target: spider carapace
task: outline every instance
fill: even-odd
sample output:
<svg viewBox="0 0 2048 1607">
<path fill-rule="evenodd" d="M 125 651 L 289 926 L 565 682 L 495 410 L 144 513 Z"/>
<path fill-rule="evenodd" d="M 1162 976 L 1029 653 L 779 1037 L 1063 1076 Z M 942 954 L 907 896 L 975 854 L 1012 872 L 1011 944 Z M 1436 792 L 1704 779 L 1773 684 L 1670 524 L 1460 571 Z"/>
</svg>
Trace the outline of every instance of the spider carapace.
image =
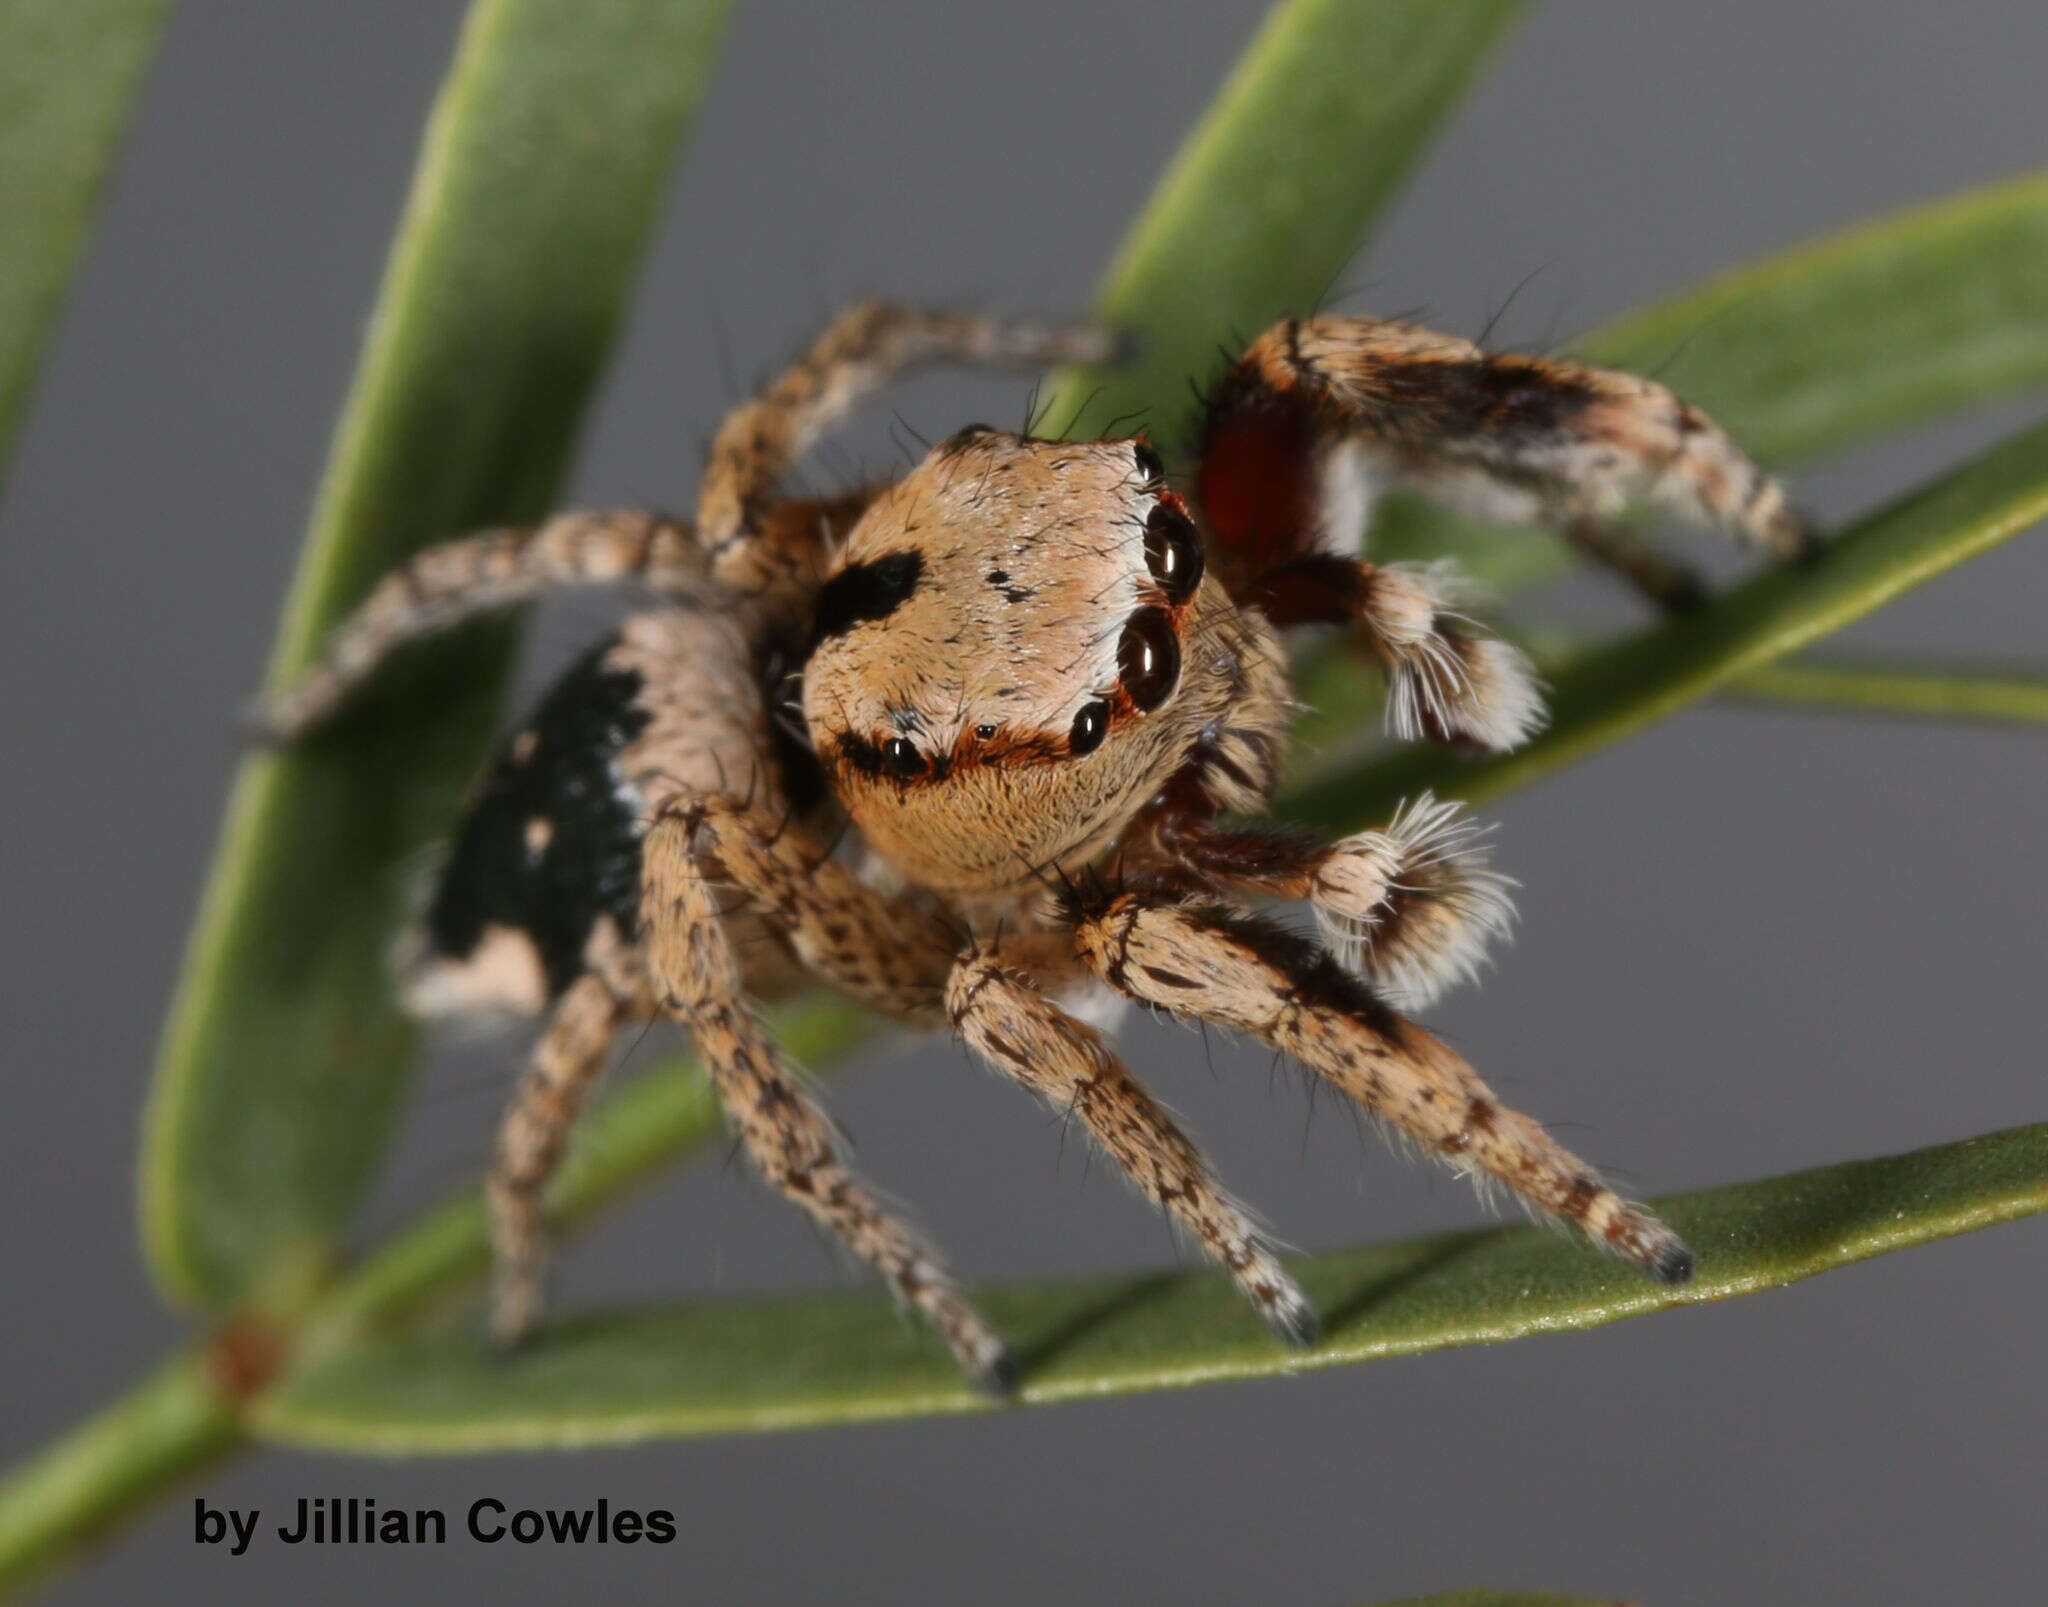
<svg viewBox="0 0 2048 1607">
<path fill-rule="evenodd" d="M 1270 826 L 1217 824 L 1266 809 L 1293 708 L 1282 632 L 1309 623 L 1344 629 L 1384 666 L 1395 734 L 1505 750 L 1540 726 L 1541 700 L 1521 654 L 1472 623 L 1448 565 L 1373 565 L 1358 554 L 1372 495 L 1396 485 L 1495 519 L 1546 522 L 1669 607 L 1691 595 L 1687 574 L 1617 528 L 1624 507 L 1647 501 L 1790 558 L 1808 542 L 1781 493 L 1706 416 L 1651 381 L 1548 359 L 1500 355 L 1411 326 L 1346 316 L 1286 322 L 1260 336 L 1210 390 L 1184 494 L 1144 439 L 1053 442 L 972 425 L 940 443 L 901 480 L 825 500 L 791 500 L 781 482 L 814 437 L 894 374 L 932 360 L 1021 365 L 1106 360 L 1112 343 L 1096 330 L 864 304 L 844 314 L 792 368 L 727 418 L 713 442 L 694 525 L 644 513 L 575 513 L 426 550 L 378 585 L 299 682 L 268 698 L 261 719 L 282 740 L 309 730 L 398 644 L 456 619 L 568 585 L 637 582 L 653 599 L 556 684 L 480 785 L 402 963 L 406 1001 L 422 1015 L 505 1010 L 546 1020 L 502 1125 L 488 1189 L 495 1252 L 494 1333 L 518 1340 L 540 1314 L 543 1187 L 622 1026 L 665 1015 L 687 1026 L 747 1153 L 763 1176 L 931 1321 L 976 1384 L 1001 1392 L 1015 1383 L 1010 1354 L 934 1252 L 849 1167 L 844 1144 L 750 1006 L 816 977 L 894 1021 L 953 1031 L 979 1058 L 1063 1110 L 1219 1264 L 1288 1343 L 1313 1344 L 1317 1316 L 1259 1227 L 1219 1184 L 1193 1140 L 1122 1064 L 1100 1025 L 1125 1000 L 1258 1038 L 1458 1170 L 1482 1175 L 1668 1284 L 1690 1276 L 1693 1256 L 1672 1232 L 1497 1098 L 1458 1055 L 1405 1016 L 1472 971 L 1511 913 L 1481 834 L 1453 805 L 1415 798 L 1381 827 L 1328 843 Z M 1321 941 L 1233 901 L 1243 897 L 1306 901 Z"/>
</svg>

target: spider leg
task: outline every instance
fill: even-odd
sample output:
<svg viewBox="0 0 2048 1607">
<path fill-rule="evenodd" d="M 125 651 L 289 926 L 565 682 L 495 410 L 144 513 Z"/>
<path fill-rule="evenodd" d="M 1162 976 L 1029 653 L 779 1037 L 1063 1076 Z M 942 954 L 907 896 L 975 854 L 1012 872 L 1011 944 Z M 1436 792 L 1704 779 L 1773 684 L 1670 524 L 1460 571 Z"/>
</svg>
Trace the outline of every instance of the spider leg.
<svg viewBox="0 0 2048 1607">
<path fill-rule="evenodd" d="M 1243 584 L 1243 599 L 1278 625 L 1329 623 L 1355 626 L 1384 668 L 1388 680 L 1387 725 L 1399 738 L 1470 742 L 1499 752 L 1517 747 L 1543 726 L 1544 710 L 1533 668 L 1519 648 L 1481 632 L 1461 609 L 1469 591 L 1450 561 L 1377 565 L 1334 553 L 1308 552 L 1276 562 Z"/>
<path fill-rule="evenodd" d="M 588 1092 L 604 1068 L 612 1038 L 624 1010 L 612 992 L 595 974 L 586 974 L 573 983 L 558 1002 L 500 1125 L 494 1164 L 485 1186 L 494 1256 L 492 1335 L 502 1344 L 516 1343 L 530 1331 L 541 1309 L 546 1245 L 542 1195 Z"/>
<path fill-rule="evenodd" d="M 668 813 L 687 827 L 696 864 L 705 876 L 736 887 L 808 969 L 866 1007 L 900 1021 L 919 1026 L 944 1026 L 943 992 L 960 944 L 939 922 L 864 885 L 823 846 L 786 819 L 726 797 L 684 793 L 667 805 Z"/>
<path fill-rule="evenodd" d="M 365 598 L 323 641 L 318 660 L 292 683 L 265 693 L 252 722 L 263 739 L 282 742 L 299 737 L 329 715 L 400 646 L 476 615 L 525 601 L 557 588 L 641 579 L 660 590 L 701 589 L 707 576 L 687 526 L 653 513 L 620 510 L 566 512 L 536 526 L 487 531 L 425 548 L 385 575 Z"/>
<path fill-rule="evenodd" d="M 334 712 L 396 649 L 476 616 L 566 588 L 636 582 L 657 593 L 683 596 L 715 589 L 690 526 L 655 512 L 616 510 L 564 512 L 535 526 L 486 531 L 423 549 L 387 574 L 323 642 L 318 660 L 292 683 L 264 694 L 251 722 L 262 739 L 281 743 L 300 737 Z M 766 529 L 790 544 L 849 529 L 876 492 L 871 487 L 833 500 L 779 502 L 766 511 Z"/>
<path fill-rule="evenodd" d="M 1222 830 L 1200 822 L 1162 821 L 1157 840 L 1175 868 L 1193 872 L 1209 887 L 1308 902 L 1334 955 L 1401 1010 L 1422 1010 L 1451 986 L 1475 977 L 1491 944 L 1507 935 L 1513 923 L 1512 881 L 1491 867 L 1489 829 L 1473 821 L 1458 803 L 1425 792 L 1403 804 L 1385 826 L 1325 843 L 1305 834 L 1264 827 Z"/>
<path fill-rule="evenodd" d="M 1782 491 L 1707 415 L 1653 380 L 1556 359 L 1488 352 L 1470 342 L 1400 323 L 1355 316 L 1284 321 L 1263 333 L 1232 366 L 1211 396 L 1202 438 L 1200 494 L 1211 528 L 1240 564 L 1255 570 L 1317 548 L 1344 550 L 1355 540 L 1371 497 L 1380 489 L 1403 487 L 1482 518 L 1554 525 L 1590 555 L 1662 601 L 1682 592 L 1681 571 L 1608 528 L 1630 505 L 1653 504 L 1689 522 L 1713 526 L 1781 560 L 1805 557 L 1816 545 Z"/>
<path fill-rule="evenodd" d="M 717 580 L 749 593 L 772 586 L 789 571 L 816 563 L 812 552 L 776 539 L 763 525 L 763 514 L 782 479 L 813 442 L 882 386 L 911 369 L 935 362 L 1034 367 L 1050 363 L 1095 363 L 1111 357 L 1115 344 L 1105 332 L 1084 325 L 1048 326 L 965 313 L 864 302 L 846 309 L 800 358 L 755 398 L 730 411 L 715 436 L 699 494 L 698 537 Z"/>
<path fill-rule="evenodd" d="M 1476 1170 L 1504 1184 L 1532 1208 L 1565 1221 L 1663 1283 L 1683 1283 L 1693 1272 L 1693 1255 L 1669 1228 L 1604 1185 L 1589 1167 L 1556 1144 L 1537 1122 L 1502 1105 L 1466 1063 L 1443 1043 L 1393 1012 L 1324 950 L 1275 923 L 1205 898 L 1141 892 L 1103 893 L 1078 898 L 1071 908 L 1078 949 L 1113 986 L 1141 1002 L 1190 1018 L 1231 1026 L 1293 1057 L 1360 1105 L 1460 1170 Z"/>
<path fill-rule="evenodd" d="M 773 1186 L 884 1278 L 896 1296 L 919 1310 L 946 1340 L 969 1379 L 989 1393 L 1008 1393 L 1015 1385 L 1015 1365 L 1003 1341 L 965 1298 L 934 1251 L 889 1212 L 840 1158 L 842 1140 L 802 1086 L 780 1050 L 740 997 L 737 967 L 714 902 L 712 886 L 693 855 L 691 822 L 673 812 L 654 823 L 643 845 L 643 909 L 649 977 L 661 1006 L 691 1029 L 714 1085 L 754 1165 Z"/>
<path fill-rule="evenodd" d="M 1164 1207 L 1231 1274 L 1252 1305 L 1281 1338 L 1300 1348 L 1315 1342 L 1317 1315 L 1255 1224 L 1217 1182 L 1201 1152 L 1092 1028 L 1063 1012 L 996 954 L 963 957 L 948 982 L 945 1002 L 955 1030 L 977 1054 L 1060 1110 L 1073 1113 L 1143 1195 Z"/>
</svg>

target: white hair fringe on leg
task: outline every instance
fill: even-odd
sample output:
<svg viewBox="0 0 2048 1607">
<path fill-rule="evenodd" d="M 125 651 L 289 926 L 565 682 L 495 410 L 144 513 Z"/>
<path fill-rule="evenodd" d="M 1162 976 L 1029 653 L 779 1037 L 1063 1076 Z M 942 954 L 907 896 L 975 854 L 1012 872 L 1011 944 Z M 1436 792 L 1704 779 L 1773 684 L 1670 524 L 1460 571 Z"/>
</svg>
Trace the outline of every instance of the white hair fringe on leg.
<svg viewBox="0 0 2048 1607">
<path fill-rule="evenodd" d="M 1466 815 L 1461 804 L 1425 792 L 1404 803 L 1384 829 L 1359 833 L 1338 841 L 1315 874 L 1309 898 L 1320 929 L 1340 961 L 1372 982 L 1396 1008 L 1411 1012 L 1426 1007 L 1451 987 L 1477 976 L 1493 943 L 1508 937 L 1513 924 L 1512 879 L 1491 868 L 1491 828 Z"/>
<path fill-rule="evenodd" d="M 1542 727 L 1544 714 L 1539 684 L 1529 659 L 1510 643 L 1479 634 L 1460 606 L 1472 598 L 1474 588 L 1450 560 L 1385 565 L 1374 571 L 1362 615 L 1388 668 L 1389 683 L 1387 722 L 1392 733 L 1405 741 L 1428 737 L 1465 737 L 1497 752 L 1516 748 Z"/>
</svg>

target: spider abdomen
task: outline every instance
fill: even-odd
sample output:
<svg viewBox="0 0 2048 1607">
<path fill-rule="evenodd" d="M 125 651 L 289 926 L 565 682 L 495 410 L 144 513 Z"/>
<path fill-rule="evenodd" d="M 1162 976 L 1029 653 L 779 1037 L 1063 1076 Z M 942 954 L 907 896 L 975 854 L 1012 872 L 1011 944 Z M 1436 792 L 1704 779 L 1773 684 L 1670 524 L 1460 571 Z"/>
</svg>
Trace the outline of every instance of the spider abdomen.
<svg viewBox="0 0 2048 1607">
<path fill-rule="evenodd" d="M 483 1011 L 536 1014 L 587 970 L 637 974 L 642 837 L 664 803 L 682 791 L 749 791 L 772 800 L 787 793 L 769 736 L 762 633 L 744 616 L 680 605 L 635 614 L 553 683 L 524 725 L 504 742 L 470 799 L 411 944 L 405 985 L 409 1007 L 422 1016 Z M 750 944 L 770 988 L 780 957 L 773 944 Z"/>
</svg>

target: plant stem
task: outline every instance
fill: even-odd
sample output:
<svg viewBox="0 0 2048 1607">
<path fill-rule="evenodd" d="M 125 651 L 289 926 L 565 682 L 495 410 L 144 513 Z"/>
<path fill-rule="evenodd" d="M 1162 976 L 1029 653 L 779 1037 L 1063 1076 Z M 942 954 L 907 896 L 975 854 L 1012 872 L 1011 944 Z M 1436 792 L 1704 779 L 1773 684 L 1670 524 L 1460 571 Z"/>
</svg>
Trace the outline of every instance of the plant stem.
<svg viewBox="0 0 2048 1607">
<path fill-rule="evenodd" d="M 1841 658 L 1792 660 L 1754 670 L 1730 683 L 1722 696 L 1748 703 L 1801 705 L 1823 710 L 2023 724 L 2048 723 L 2048 675 L 2005 669 L 1946 667 L 1937 669 Z"/>
<path fill-rule="evenodd" d="M 0 1588 L 13 1587 L 130 1510 L 151 1493 L 189 1474 L 193 1469 L 246 1443 L 246 1436 L 203 1351 L 191 1348 L 174 1356 L 132 1390 L 9 1473 L 0 1483 Z"/>
</svg>

